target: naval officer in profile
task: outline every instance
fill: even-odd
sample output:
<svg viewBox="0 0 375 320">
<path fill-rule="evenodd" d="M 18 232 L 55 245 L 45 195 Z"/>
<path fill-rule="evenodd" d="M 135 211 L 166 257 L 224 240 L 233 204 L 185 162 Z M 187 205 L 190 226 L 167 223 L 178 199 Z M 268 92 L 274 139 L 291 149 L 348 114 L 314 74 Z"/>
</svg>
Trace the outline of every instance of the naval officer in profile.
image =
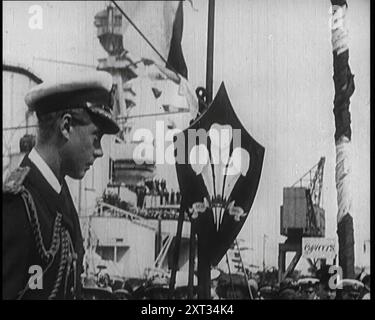
<svg viewBox="0 0 375 320">
<path fill-rule="evenodd" d="M 67 79 L 45 82 L 32 88 L 24 99 L 30 110 L 35 111 L 38 121 L 38 128 L 36 145 L 22 161 L 19 167 L 11 173 L 3 184 L 3 299 L 77 299 L 80 295 L 82 264 L 84 252 L 82 236 L 77 212 L 65 180 L 65 175 L 75 179 L 82 179 L 87 171 L 93 164 L 96 158 L 103 156 L 101 141 L 103 134 L 115 134 L 120 130 L 113 118 L 112 111 L 113 102 L 112 79 L 109 73 L 97 71 L 83 76 L 71 75 Z"/>
</svg>

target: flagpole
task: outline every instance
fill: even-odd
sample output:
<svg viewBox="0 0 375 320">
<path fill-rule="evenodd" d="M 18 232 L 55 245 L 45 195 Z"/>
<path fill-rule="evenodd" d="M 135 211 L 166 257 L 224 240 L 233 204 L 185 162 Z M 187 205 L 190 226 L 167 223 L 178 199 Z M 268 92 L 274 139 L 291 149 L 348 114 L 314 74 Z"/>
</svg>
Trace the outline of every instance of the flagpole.
<svg viewBox="0 0 375 320">
<path fill-rule="evenodd" d="M 170 279 L 169 288 L 169 292 L 170 298 L 172 298 L 174 294 L 175 284 L 177 271 L 178 267 L 180 250 L 180 246 L 181 242 L 183 225 L 185 212 L 185 208 L 184 208 L 181 203 L 180 207 L 178 221 L 177 226 L 177 230 L 175 238 L 175 242 L 173 256 L 171 275 Z"/>
<path fill-rule="evenodd" d="M 215 0 L 209 0 L 208 13 L 208 22 L 207 45 L 207 50 L 206 73 L 206 88 L 207 96 L 206 101 L 207 105 L 212 102 L 213 92 L 213 63 L 214 41 L 214 22 L 215 4 Z"/>
<path fill-rule="evenodd" d="M 207 243 L 202 235 L 198 235 L 198 299 L 210 299 L 211 276 L 210 271 L 209 249 L 206 244 Z M 213 92 L 213 62 L 214 40 L 214 22 L 215 4 L 215 0 L 209 0 L 208 9 L 208 22 L 207 45 L 206 77 L 206 104 L 208 105 L 212 102 Z"/>
<path fill-rule="evenodd" d="M 196 245 L 195 228 L 195 223 L 191 221 L 190 228 L 190 232 L 189 253 L 189 259 L 188 280 L 188 299 L 193 299 L 194 295 L 194 279 L 195 259 L 195 249 Z"/>
</svg>

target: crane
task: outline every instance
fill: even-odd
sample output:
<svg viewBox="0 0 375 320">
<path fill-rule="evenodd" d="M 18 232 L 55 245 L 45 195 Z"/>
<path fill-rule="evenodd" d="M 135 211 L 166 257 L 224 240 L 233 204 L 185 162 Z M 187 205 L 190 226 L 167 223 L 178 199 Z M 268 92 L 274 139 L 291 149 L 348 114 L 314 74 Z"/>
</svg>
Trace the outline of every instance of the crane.
<svg viewBox="0 0 375 320">
<path fill-rule="evenodd" d="M 283 280 L 289 274 L 293 271 L 299 260 L 302 255 L 302 237 L 324 237 L 325 233 L 325 213 L 323 207 L 323 199 L 322 195 L 323 185 L 323 178 L 325 161 L 325 157 L 321 157 L 319 161 L 290 187 L 283 188 L 283 203 L 281 207 L 280 224 L 280 233 L 287 237 L 285 243 L 279 243 L 279 281 Z M 286 253 L 291 251 L 296 253 L 287 269 L 285 267 L 285 261 Z M 315 263 L 309 261 L 310 264 L 315 267 Z"/>
<path fill-rule="evenodd" d="M 325 157 L 321 157 L 318 163 L 316 164 L 299 179 L 291 187 L 296 187 L 298 186 L 306 188 L 307 214 L 306 213 L 307 223 L 307 227 L 310 231 L 311 235 L 315 235 L 324 236 L 324 225 L 320 222 L 321 218 L 320 217 L 323 205 L 322 188 L 323 190 L 323 178 L 325 161 Z"/>
</svg>

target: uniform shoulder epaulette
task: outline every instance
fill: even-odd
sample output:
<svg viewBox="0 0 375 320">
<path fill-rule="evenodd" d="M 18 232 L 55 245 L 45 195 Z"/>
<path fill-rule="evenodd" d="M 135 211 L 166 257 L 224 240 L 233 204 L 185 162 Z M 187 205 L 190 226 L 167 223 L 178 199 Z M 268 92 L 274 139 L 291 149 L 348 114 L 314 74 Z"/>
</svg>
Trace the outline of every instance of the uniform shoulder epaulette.
<svg viewBox="0 0 375 320">
<path fill-rule="evenodd" d="M 31 168 L 27 167 L 18 167 L 10 173 L 3 183 L 3 193 L 11 194 L 15 194 L 15 195 L 19 193 L 23 190 L 23 183 Z"/>
</svg>

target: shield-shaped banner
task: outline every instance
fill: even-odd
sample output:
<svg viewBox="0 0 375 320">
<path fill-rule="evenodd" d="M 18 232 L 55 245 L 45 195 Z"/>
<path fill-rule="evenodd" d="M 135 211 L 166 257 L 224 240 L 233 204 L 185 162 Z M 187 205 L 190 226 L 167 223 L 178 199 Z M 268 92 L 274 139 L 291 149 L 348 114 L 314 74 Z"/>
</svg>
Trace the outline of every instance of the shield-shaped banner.
<svg viewBox="0 0 375 320">
<path fill-rule="evenodd" d="M 205 245 L 211 265 L 217 265 L 239 233 L 251 209 L 258 187 L 262 168 L 265 149 L 250 136 L 237 117 L 229 100 L 224 84 L 222 83 L 216 96 L 206 112 L 188 128 L 176 135 L 174 140 L 177 175 L 181 193 L 181 208 L 189 215 L 191 222 L 195 224 L 197 233 Z"/>
</svg>

